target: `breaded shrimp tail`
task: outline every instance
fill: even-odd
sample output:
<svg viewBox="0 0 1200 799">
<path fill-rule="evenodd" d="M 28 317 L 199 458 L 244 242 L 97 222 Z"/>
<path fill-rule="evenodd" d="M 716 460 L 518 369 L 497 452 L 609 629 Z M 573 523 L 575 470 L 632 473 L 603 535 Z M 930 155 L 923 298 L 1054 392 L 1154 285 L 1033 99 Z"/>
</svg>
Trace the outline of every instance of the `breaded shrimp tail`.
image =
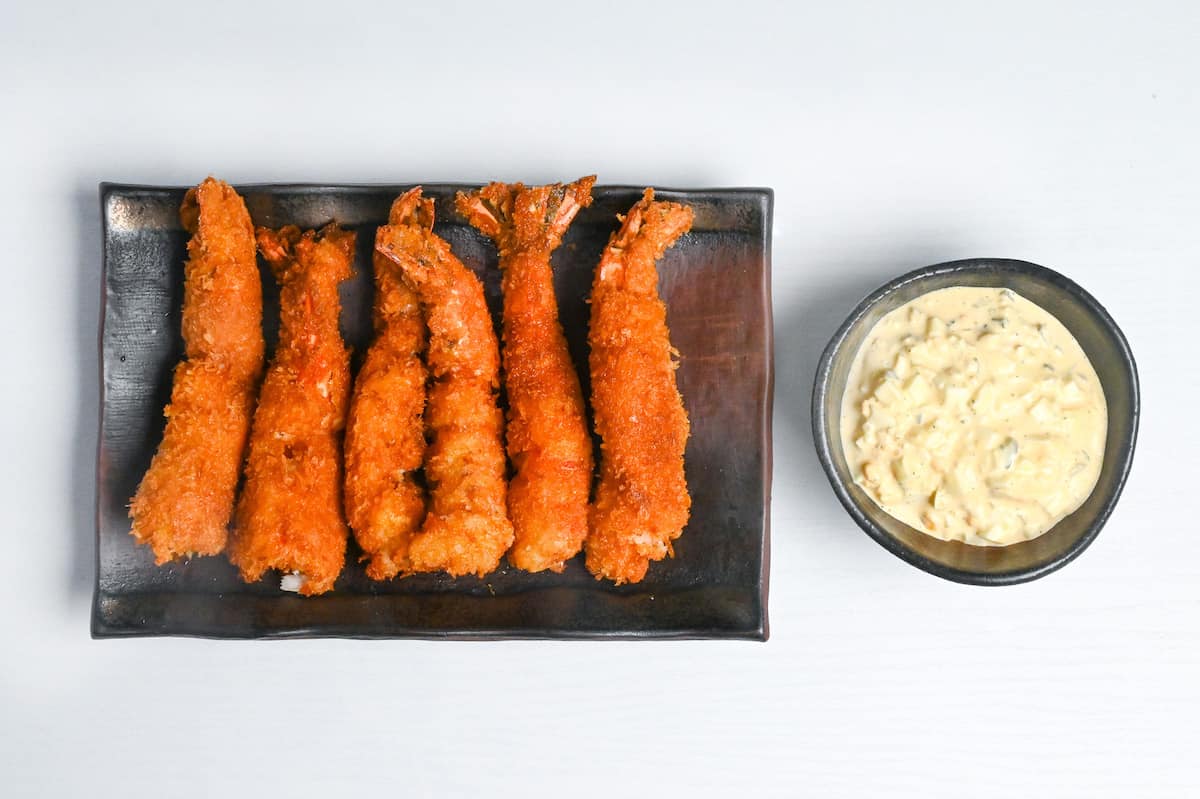
<svg viewBox="0 0 1200 799">
<path fill-rule="evenodd" d="M 474 226 L 497 243 L 502 271 L 504 364 L 505 382 L 509 405 L 507 432 L 508 453 L 516 470 L 509 488 L 508 510 L 515 529 L 515 544 L 507 556 L 514 565 L 526 571 L 562 571 L 566 560 L 579 553 L 587 532 L 587 506 L 593 470 L 592 444 L 588 431 L 580 384 L 559 319 L 550 256 L 578 211 L 590 204 L 594 175 L 571 184 L 534 187 L 493 183 L 470 195 L 459 193 L 456 207 Z"/>
<path fill-rule="evenodd" d="M 258 229 L 258 246 L 281 286 L 279 343 L 263 383 L 251 434 L 245 486 L 237 508 L 235 532 L 230 542 L 229 557 L 247 582 L 257 581 L 268 568 L 291 573 L 286 579 L 306 596 L 330 591 L 343 566 L 347 535 L 341 504 L 341 454 L 339 436 L 345 418 L 349 385 L 349 353 L 339 333 L 339 283 L 350 277 L 354 252 L 354 234 L 330 224 L 319 232 L 301 232 L 293 225 L 277 231 Z"/>
<path fill-rule="evenodd" d="M 243 201 L 230 186 L 211 177 L 186 194 L 179 216 L 191 237 L 188 245 L 182 318 L 185 358 L 176 369 L 163 440 L 131 503 L 132 536 L 151 547 L 158 565 L 179 557 L 219 554 L 224 548 L 263 360 L 262 295 L 251 222 Z"/>
<path fill-rule="evenodd" d="M 426 405 L 426 424 L 431 441 L 424 464 L 432 502 L 421 531 L 411 541 L 408 554 L 413 571 L 446 571 L 452 575 L 473 574 L 481 576 L 495 569 L 514 537 L 506 512 L 505 456 L 501 439 L 504 422 L 495 399 L 499 373 L 498 345 L 479 280 L 451 252 L 448 244 L 433 233 L 434 206 L 417 187 L 401 197 L 394 207 L 391 223 L 377 231 L 376 250 L 394 265 L 418 294 L 430 333 L 426 362 L 433 379 Z"/>
<path fill-rule="evenodd" d="M 345 441 L 345 504 L 350 525 L 368 560 L 367 575 L 379 581 L 412 571 L 407 557 L 411 538 L 419 530 L 426 514 L 425 491 L 413 477 L 423 464 L 425 449 L 424 419 L 426 368 L 420 357 L 425 347 L 425 325 L 416 293 L 406 285 L 394 264 L 377 252 L 373 258 L 375 287 L 374 320 L 376 335 L 357 378 L 349 413 Z M 398 200 L 393 206 L 389 221 L 400 225 L 409 209 Z"/>
<path fill-rule="evenodd" d="M 649 189 L 631 210 L 605 250 L 594 278 L 589 335 L 592 402 L 596 429 L 602 440 L 600 479 L 590 515 L 590 531 L 585 544 L 587 568 L 596 576 L 620 583 L 641 581 L 650 563 L 672 553 L 671 542 L 681 534 L 691 508 L 682 461 L 690 426 L 675 380 L 675 365 L 666 322 L 666 309 L 658 294 L 656 262 L 670 245 L 691 227 L 692 210 L 684 205 L 653 201 L 653 191 Z"/>
</svg>

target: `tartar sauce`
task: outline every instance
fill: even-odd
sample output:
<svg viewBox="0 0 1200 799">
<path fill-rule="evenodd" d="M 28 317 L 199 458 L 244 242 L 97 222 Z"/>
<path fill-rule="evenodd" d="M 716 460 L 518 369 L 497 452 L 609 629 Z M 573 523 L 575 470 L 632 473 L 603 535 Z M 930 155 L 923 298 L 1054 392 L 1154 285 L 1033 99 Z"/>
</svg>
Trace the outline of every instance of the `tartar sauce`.
<svg viewBox="0 0 1200 799">
<path fill-rule="evenodd" d="M 843 447 L 853 478 L 883 510 L 908 525 L 940 539 L 979 545 L 1005 545 L 1036 538 L 1079 507 L 1095 487 L 1103 462 L 1108 410 L 1097 375 L 1077 341 L 1054 316 L 1008 289 L 955 287 L 929 292 L 887 314 L 871 330 L 853 361 L 842 403 L 841 432 Z"/>
</svg>

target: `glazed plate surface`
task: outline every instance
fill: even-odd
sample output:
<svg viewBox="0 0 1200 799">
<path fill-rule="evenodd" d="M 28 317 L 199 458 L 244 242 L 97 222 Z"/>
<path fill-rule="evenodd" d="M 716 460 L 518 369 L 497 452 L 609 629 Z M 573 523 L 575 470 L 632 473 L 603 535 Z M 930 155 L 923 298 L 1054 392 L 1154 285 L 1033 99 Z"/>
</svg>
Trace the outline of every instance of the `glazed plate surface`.
<svg viewBox="0 0 1200 799">
<path fill-rule="evenodd" d="M 678 381 L 692 425 L 685 466 L 693 502 L 691 521 L 675 546 L 675 557 L 652 565 L 643 583 L 618 587 L 592 578 L 578 557 L 560 574 L 527 574 L 506 565 L 484 578 L 420 575 L 383 583 L 367 579 L 353 542 L 334 592 L 309 599 L 281 591 L 277 574 L 246 586 L 222 555 L 157 568 L 148 549 L 133 543 L 127 506 L 161 439 L 173 368 L 181 356 L 180 318 L 186 238 L 176 214 L 186 189 L 105 184 L 100 187 L 103 224 L 102 400 L 98 464 L 97 571 L 91 633 L 96 637 L 179 635 L 225 638 L 317 637 L 406 638 L 766 638 L 771 452 L 772 358 L 770 282 L 771 191 L 763 189 L 658 191 L 657 198 L 689 203 L 696 212 L 694 228 L 658 264 L 673 344 L 681 353 Z M 342 327 L 357 367 L 371 339 L 371 245 L 393 199 L 410 186 L 239 185 L 255 225 L 316 227 L 334 220 L 359 234 L 354 278 L 344 285 Z M 640 187 L 599 186 L 592 207 L 582 210 L 553 259 L 561 319 L 587 396 L 587 301 L 593 270 L 620 214 L 640 198 Z M 469 185 L 425 184 L 425 193 L 437 199 L 437 231 L 482 279 L 494 317 L 500 308 L 499 277 L 495 248 L 453 212 L 453 195 Z M 277 337 L 278 291 L 264 269 L 264 324 L 269 356 Z"/>
</svg>

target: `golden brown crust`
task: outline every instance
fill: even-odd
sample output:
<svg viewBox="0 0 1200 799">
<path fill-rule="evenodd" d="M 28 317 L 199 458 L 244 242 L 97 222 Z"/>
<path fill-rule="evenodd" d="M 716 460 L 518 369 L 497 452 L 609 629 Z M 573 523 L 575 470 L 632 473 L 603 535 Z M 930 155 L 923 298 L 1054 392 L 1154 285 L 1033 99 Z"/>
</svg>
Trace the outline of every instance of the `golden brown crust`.
<svg viewBox="0 0 1200 799">
<path fill-rule="evenodd" d="M 457 195 L 457 208 L 474 226 L 497 243 L 502 271 L 504 366 L 508 404 L 507 446 L 516 472 L 509 487 L 508 508 L 515 531 L 515 542 L 507 557 L 515 566 L 527 571 L 562 571 L 566 560 L 579 553 L 587 532 L 587 505 L 592 475 L 592 443 L 588 432 L 579 380 L 560 324 L 550 258 L 577 211 L 590 204 L 594 175 L 572 183 L 537 187 L 492 183 L 477 192 Z"/>
<path fill-rule="evenodd" d="M 368 560 L 367 575 L 376 581 L 411 572 L 408 554 L 411 538 L 420 528 L 426 513 L 425 491 L 415 477 L 425 458 L 424 418 L 426 369 L 421 357 L 426 340 L 425 325 L 416 293 L 403 281 L 399 272 L 387 258 L 376 252 L 373 259 L 375 287 L 374 315 L 376 336 L 357 378 L 349 413 L 344 447 L 346 463 L 345 496 L 347 516 L 356 539 Z M 399 224 L 404 217 L 404 207 L 397 199 L 389 221 Z"/>
<path fill-rule="evenodd" d="M 433 382 L 427 398 L 425 422 L 431 439 L 424 464 L 432 502 L 421 531 L 410 540 L 409 559 L 413 570 L 483 575 L 495 569 L 514 537 L 506 512 L 505 460 L 502 442 L 503 420 L 496 401 L 499 372 L 498 346 L 480 282 L 451 252 L 447 243 L 433 233 L 433 200 L 423 199 L 419 187 L 398 199 L 393 220 L 377 231 L 376 250 L 392 262 L 418 294 L 429 329 L 427 363 Z"/>
<path fill-rule="evenodd" d="M 351 275 L 355 235 L 331 224 L 318 233 L 290 226 L 277 231 L 258 229 L 259 248 L 281 285 L 279 343 L 263 383 L 251 433 L 245 487 L 237 507 L 236 524 L 228 555 L 247 582 L 257 581 L 267 569 L 302 573 L 300 593 L 313 596 L 331 589 L 342 568 L 348 531 L 342 518 L 340 433 L 345 419 L 349 384 L 349 355 L 339 331 L 340 303 L 337 286 Z"/>
<path fill-rule="evenodd" d="M 186 359 L 176 367 L 164 438 L 131 503 L 132 536 L 151 547 L 159 564 L 180 557 L 217 554 L 225 548 L 234 495 L 254 406 L 256 387 L 263 363 L 262 298 L 252 225 L 242 199 L 226 184 L 210 177 L 187 193 L 179 215 L 189 234 L 182 320 Z"/>
<path fill-rule="evenodd" d="M 691 510 L 682 460 L 690 426 L 677 388 L 664 304 L 658 296 L 656 262 L 673 242 L 691 227 L 692 209 L 677 204 L 653 201 L 653 191 L 647 188 L 644 197 L 631 210 L 603 254 L 594 278 L 589 336 L 592 401 L 596 429 L 602 440 L 600 479 L 590 514 L 590 529 L 585 545 L 587 567 L 594 575 L 621 583 L 641 581 L 650 562 L 671 554 L 671 542 L 680 535 Z"/>
</svg>

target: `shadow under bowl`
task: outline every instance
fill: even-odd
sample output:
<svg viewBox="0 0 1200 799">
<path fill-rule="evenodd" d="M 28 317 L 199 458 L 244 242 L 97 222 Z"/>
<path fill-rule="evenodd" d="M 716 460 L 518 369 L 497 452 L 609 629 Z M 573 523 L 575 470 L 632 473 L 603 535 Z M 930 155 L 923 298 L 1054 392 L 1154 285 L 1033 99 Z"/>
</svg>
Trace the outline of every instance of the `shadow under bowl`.
<svg viewBox="0 0 1200 799">
<path fill-rule="evenodd" d="M 952 581 L 980 585 L 1014 584 L 1040 578 L 1073 560 L 1096 538 L 1118 501 L 1132 463 L 1138 425 L 1140 398 L 1136 365 L 1124 335 L 1105 309 L 1078 284 L 1049 269 L 1017 259 L 969 259 L 920 268 L 885 284 L 860 303 L 834 335 L 821 357 L 814 384 L 812 415 L 816 452 L 842 505 L 864 531 L 893 554 L 930 573 Z M 852 478 L 843 452 L 840 431 L 841 406 L 850 367 L 869 330 L 887 313 L 928 292 L 956 286 L 1009 288 L 1055 316 L 1078 341 L 1101 380 L 1107 405 L 1108 425 L 1104 458 L 1099 480 L 1085 503 L 1043 535 L 1029 541 L 1001 547 L 978 546 L 939 540 L 902 523 L 881 509 Z"/>
</svg>

